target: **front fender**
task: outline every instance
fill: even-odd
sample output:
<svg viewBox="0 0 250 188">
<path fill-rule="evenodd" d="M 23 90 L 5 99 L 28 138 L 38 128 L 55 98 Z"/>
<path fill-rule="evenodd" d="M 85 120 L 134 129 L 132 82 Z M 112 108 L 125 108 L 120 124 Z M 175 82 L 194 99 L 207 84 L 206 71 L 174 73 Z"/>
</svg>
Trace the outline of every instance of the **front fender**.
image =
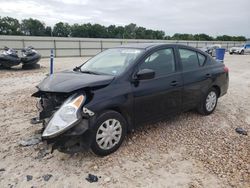
<svg viewBox="0 0 250 188">
<path fill-rule="evenodd" d="M 93 95 L 92 100 L 88 103 L 83 106 L 95 113 L 96 118 L 97 117 L 102 113 L 107 110 L 114 110 L 122 114 L 125 119 L 128 123 L 129 125 L 129 129 L 133 122 L 133 96 L 130 90 L 131 86 L 129 85 L 124 86 L 126 85 L 121 86 L 120 84 L 119 88 L 113 87 L 109 87 L 94 91 L 92 91 Z"/>
</svg>

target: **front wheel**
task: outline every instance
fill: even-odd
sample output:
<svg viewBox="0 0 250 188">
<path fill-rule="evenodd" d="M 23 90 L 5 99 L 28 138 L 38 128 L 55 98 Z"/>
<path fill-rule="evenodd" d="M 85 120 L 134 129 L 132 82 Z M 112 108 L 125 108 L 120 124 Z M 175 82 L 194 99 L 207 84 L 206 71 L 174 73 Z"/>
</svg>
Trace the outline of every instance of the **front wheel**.
<svg viewBox="0 0 250 188">
<path fill-rule="evenodd" d="M 243 50 L 239 53 L 242 55 L 244 55 L 244 50 Z"/>
<path fill-rule="evenodd" d="M 113 111 L 106 111 L 99 116 L 94 126 L 92 137 L 91 146 L 92 151 L 97 155 L 101 156 L 105 156 L 110 154 L 114 152 L 119 148 L 123 141 L 126 135 L 127 131 L 127 124 L 125 120 L 121 114 L 117 112 Z"/>
<path fill-rule="evenodd" d="M 207 93 L 203 99 L 202 100 L 198 109 L 198 112 L 203 115 L 210 115 L 215 109 L 217 105 L 218 97 L 218 92 L 215 88 L 211 88 Z"/>
</svg>

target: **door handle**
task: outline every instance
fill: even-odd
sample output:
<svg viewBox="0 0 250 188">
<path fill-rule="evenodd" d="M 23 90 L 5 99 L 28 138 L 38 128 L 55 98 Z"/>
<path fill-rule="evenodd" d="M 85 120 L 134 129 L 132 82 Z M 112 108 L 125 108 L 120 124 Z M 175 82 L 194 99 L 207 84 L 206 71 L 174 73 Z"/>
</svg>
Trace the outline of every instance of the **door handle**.
<svg viewBox="0 0 250 188">
<path fill-rule="evenodd" d="M 169 84 L 172 86 L 177 86 L 178 84 L 178 82 L 177 81 L 173 81 Z"/>
<path fill-rule="evenodd" d="M 207 73 L 206 76 L 206 78 L 211 78 L 213 76 L 209 73 Z"/>
</svg>

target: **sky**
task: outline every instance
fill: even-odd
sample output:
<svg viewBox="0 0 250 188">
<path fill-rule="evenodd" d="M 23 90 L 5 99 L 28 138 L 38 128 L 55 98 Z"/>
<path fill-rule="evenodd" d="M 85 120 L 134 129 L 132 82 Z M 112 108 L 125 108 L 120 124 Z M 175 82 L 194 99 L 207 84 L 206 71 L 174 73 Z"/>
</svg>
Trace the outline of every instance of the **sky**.
<svg viewBox="0 0 250 188">
<path fill-rule="evenodd" d="M 132 23 L 145 27 L 148 29 L 163 30 L 168 35 L 172 35 L 175 33 L 205 33 L 214 36 L 226 34 L 229 35 L 242 35 L 250 38 L 250 0 L 134 0 L 48 0 L 0 0 L 0 17 L 8 16 L 16 18 L 20 20 L 28 18 L 33 18 L 41 20 L 47 25 L 52 26 L 56 23 L 62 21 L 70 24 L 77 23 L 97 23 L 107 26 L 112 24 L 122 26 Z"/>
</svg>

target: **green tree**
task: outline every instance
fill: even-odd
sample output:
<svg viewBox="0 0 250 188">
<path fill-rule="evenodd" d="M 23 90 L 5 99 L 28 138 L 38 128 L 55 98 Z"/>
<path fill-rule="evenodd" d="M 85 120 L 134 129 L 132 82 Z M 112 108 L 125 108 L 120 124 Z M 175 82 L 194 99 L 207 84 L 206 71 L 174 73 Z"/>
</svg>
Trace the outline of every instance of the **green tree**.
<svg viewBox="0 0 250 188">
<path fill-rule="evenodd" d="M 1 18 L 0 16 L 0 34 L 5 35 L 20 35 L 22 34 L 20 28 L 20 24 L 18 20 L 10 17 L 5 17 Z"/>
<path fill-rule="evenodd" d="M 131 23 L 131 24 L 125 26 L 124 31 L 124 37 L 128 39 L 136 39 L 136 32 L 137 28 L 136 24 Z"/>
<path fill-rule="evenodd" d="M 106 27 L 99 24 L 92 24 L 94 25 L 89 24 L 87 28 L 88 28 L 89 37 L 94 38 L 107 38 L 108 35 Z"/>
<path fill-rule="evenodd" d="M 247 41 L 246 37 L 242 36 L 233 36 L 232 39 L 234 41 Z"/>
<path fill-rule="evenodd" d="M 139 27 L 133 23 L 123 26 L 119 26 L 111 25 L 107 27 L 99 24 L 93 24 L 89 23 L 83 24 L 76 24 L 70 25 L 67 23 L 60 22 L 55 24 L 52 31 L 51 27 L 46 25 L 42 22 L 36 19 L 31 18 L 22 20 L 21 25 L 17 19 L 9 17 L 0 17 L 0 34 L 5 35 L 19 35 L 42 36 L 47 36 L 70 37 L 68 36 L 75 37 L 104 38 L 113 38 L 136 39 L 147 39 L 184 40 L 191 40 L 210 41 L 214 40 L 223 41 L 247 41 L 246 37 L 242 36 L 236 36 L 222 35 L 215 38 L 204 33 L 198 34 L 176 33 L 171 37 L 170 36 L 166 36 L 164 31 L 157 30 L 147 29 L 143 27 Z"/>
<path fill-rule="evenodd" d="M 194 36 L 194 40 L 206 41 L 210 41 L 214 40 L 214 38 L 206 34 L 202 33 L 203 34 L 195 34 Z"/>
<path fill-rule="evenodd" d="M 36 19 L 28 18 L 30 19 L 26 19 L 22 20 L 21 26 L 21 30 L 24 35 L 37 36 L 44 36 L 45 34 L 45 24 L 42 22 Z"/>
<path fill-rule="evenodd" d="M 124 38 L 125 32 L 125 31 L 124 27 L 120 26 L 119 26 L 115 28 L 115 35 L 116 33 L 115 38 Z"/>
<path fill-rule="evenodd" d="M 160 31 L 156 30 L 158 31 L 154 31 L 153 34 L 153 38 L 156 39 L 164 39 L 165 33 L 166 32 Z"/>
<path fill-rule="evenodd" d="M 232 37 L 227 35 L 222 35 L 224 36 L 218 36 L 217 35 L 216 40 L 221 41 L 231 41 L 232 39 Z"/>
<path fill-rule="evenodd" d="M 74 37 L 89 37 L 88 28 L 87 24 L 81 24 L 83 25 L 75 24 L 71 26 L 71 36 Z"/>
<path fill-rule="evenodd" d="M 171 40 L 171 36 L 166 35 L 164 38 L 166 40 Z"/>
<path fill-rule="evenodd" d="M 146 37 L 146 28 L 142 27 L 138 27 L 135 32 L 136 34 L 136 39 L 145 39 Z"/>
<path fill-rule="evenodd" d="M 106 28 L 107 36 L 109 38 L 116 38 L 117 33 L 116 28 L 116 26 L 115 25 L 111 25 Z"/>
<path fill-rule="evenodd" d="M 183 34 L 177 33 L 173 35 L 172 38 L 174 40 L 194 40 L 194 36 L 191 34 L 184 34 L 186 33 Z"/>
<path fill-rule="evenodd" d="M 146 29 L 145 35 L 145 39 L 154 39 L 153 33 L 154 31 L 150 29 Z"/>
<path fill-rule="evenodd" d="M 68 23 L 58 22 L 60 23 L 56 23 L 53 29 L 53 36 L 62 37 L 66 37 L 70 36 L 71 30 L 71 28 L 69 24 Z"/>
<path fill-rule="evenodd" d="M 47 26 L 45 29 L 45 35 L 48 36 L 53 36 L 52 29 L 50 26 Z"/>
</svg>

